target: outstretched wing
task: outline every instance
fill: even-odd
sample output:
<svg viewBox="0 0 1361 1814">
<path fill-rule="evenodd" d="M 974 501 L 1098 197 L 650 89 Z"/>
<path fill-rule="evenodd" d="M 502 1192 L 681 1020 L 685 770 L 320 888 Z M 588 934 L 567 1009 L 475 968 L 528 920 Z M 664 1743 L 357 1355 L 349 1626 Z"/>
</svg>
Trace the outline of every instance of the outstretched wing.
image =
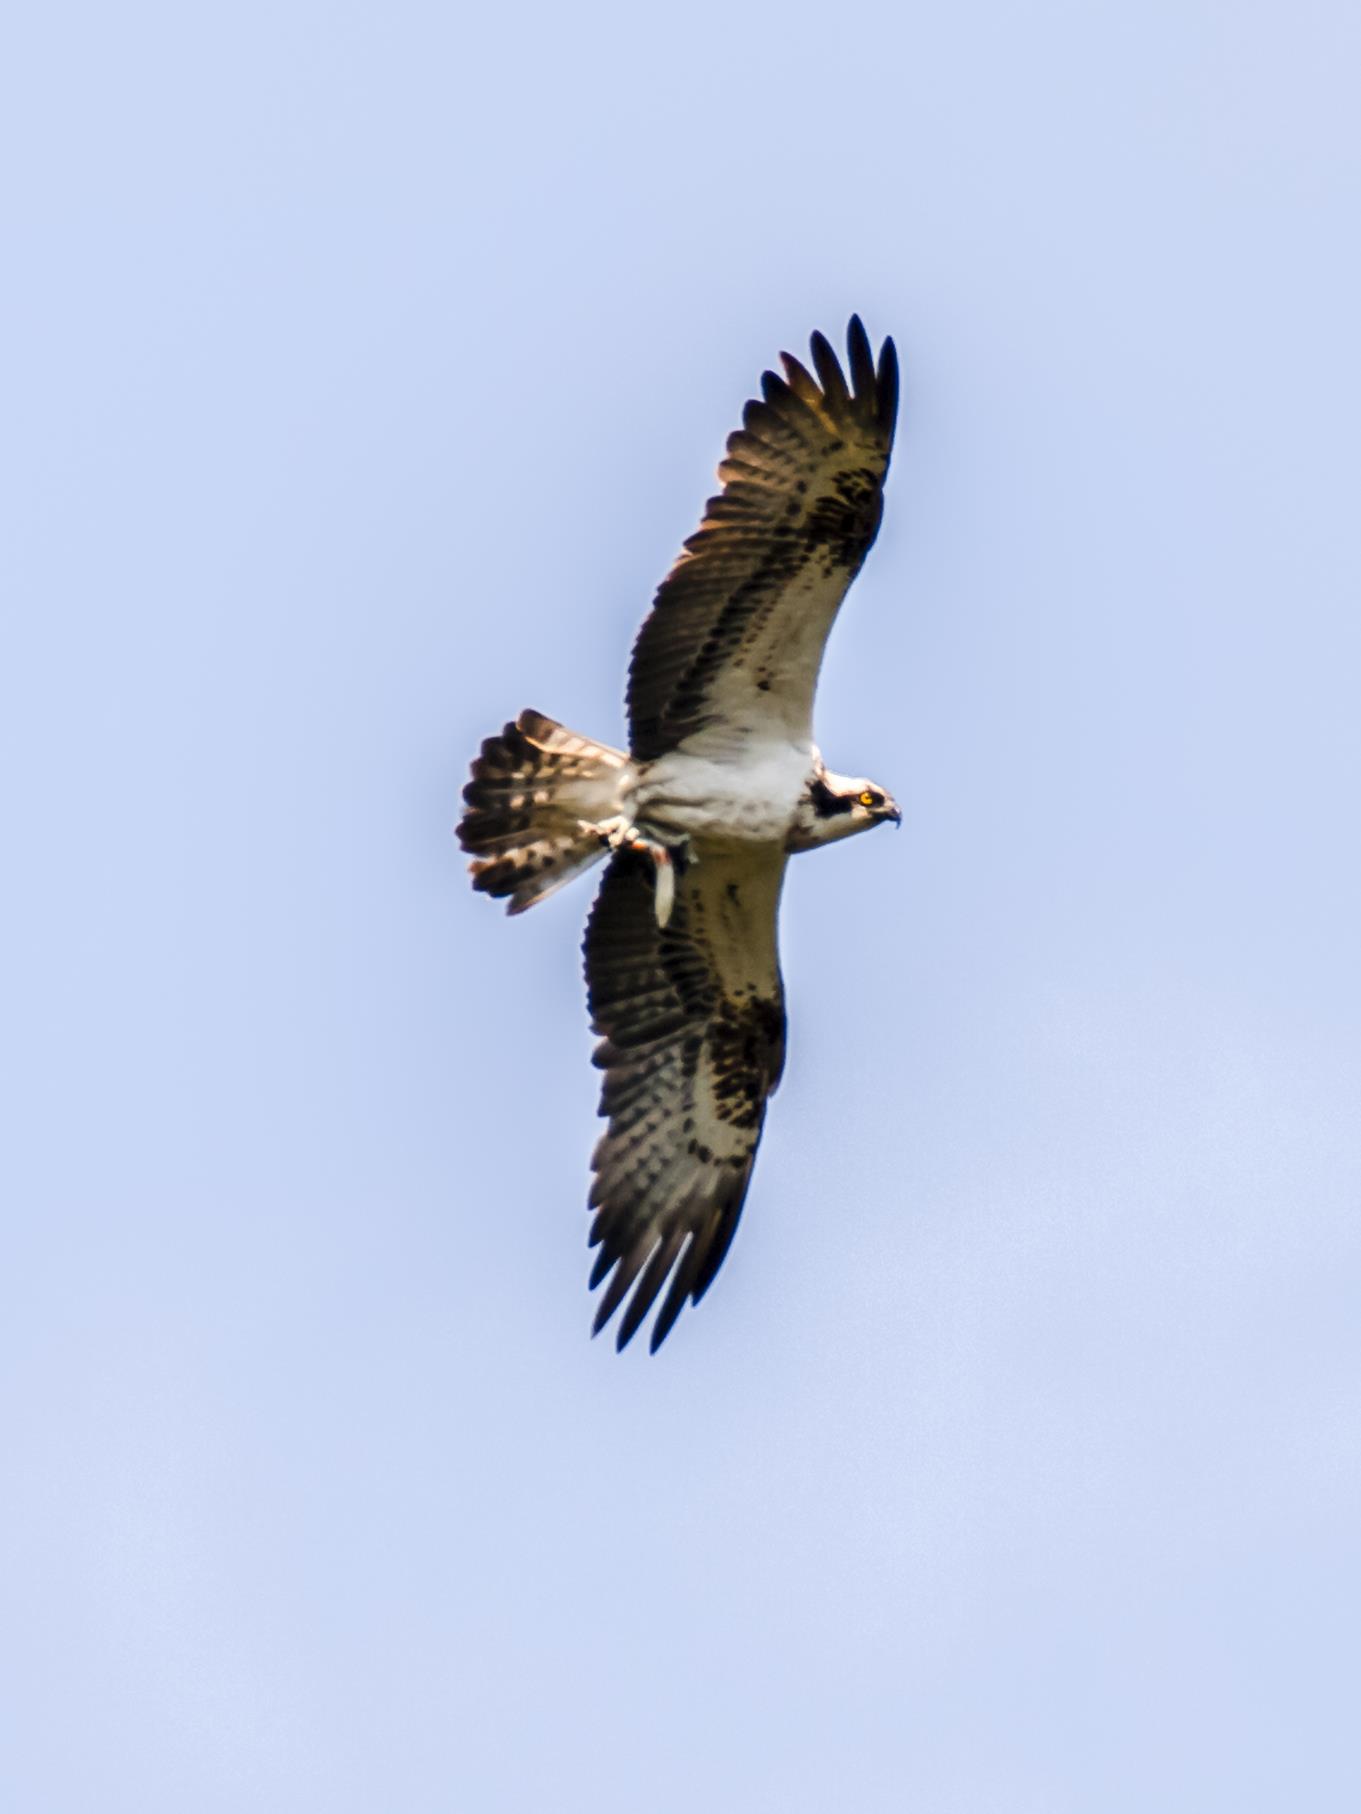
<svg viewBox="0 0 1361 1814">
<path fill-rule="evenodd" d="M 583 950 L 594 1030 L 602 1036 L 594 1060 L 605 1072 L 600 1110 L 610 1121 L 594 1155 L 592 1244 L 601 1247 L 590 1281 L 593 1289 L 610 1276 L 593 1328 L 598 1333 L 632 1291 L 616 1340 L 620 1350 L 631 1339 L 670 1275 L 671 1283 L 650 1337 L 655 1352 L 688 1298 L 697 1303 L 715 1277 L 732 1239 L 747 1190 L 769 1098 L 783 1069 L 785 1019 L 776 940 L 776 917 L 786 858 L 779 852 L 732 858 L 707 854 L 682 874 L 667 927 L 656 924 L 653 865 L 647 856 L 625 849 L 612 859 L 588 924 Z"/>
<path fill-rule="evenodd" d="M 643 761 L 657 757 L 699 731 L 719 724 L 731 736 L 810 737 L 813 699 L 825 641 L 842 600 L 877 534 L 896 417 L 898 377 L 894 342 L 885 340 L 877 367 L 860 318 L 852 316 L 848 334 L 850 386 L 826 338 L 814 333 L 811 348 L 815 376 L 789 354 L 781 354 L 787 377 L 763 374 L 763 400 L 750 401 L 718 471 L 724 490 L 708 502 L 702 524 L 660 587 L 632 651 L 628 693 L 632 754 Z"/>
</svg>

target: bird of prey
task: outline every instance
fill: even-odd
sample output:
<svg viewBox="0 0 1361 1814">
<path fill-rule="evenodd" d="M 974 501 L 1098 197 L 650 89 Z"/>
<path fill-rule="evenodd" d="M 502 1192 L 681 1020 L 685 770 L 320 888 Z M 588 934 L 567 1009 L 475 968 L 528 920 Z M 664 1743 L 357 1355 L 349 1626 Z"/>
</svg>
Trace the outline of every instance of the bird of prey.
<svg viewBox="0 0 1361 1814">
<path fill-rule="evenodd" d="M 717 472 L 722 485 L 658 591 L 632 651 L 628 685 L 628 752 L 586 738 L 531 709 L 485 741 L 472 766 L 459 833 L 475 886 L 521 913 L 603 858 L 609 862 L 584 935 L 585 972 L 608 1126 L 593 1155 L 592 1288 L 607 1282 L 593 1326 L 597 1333 L 628 1299 L 616 1336 L 622 1350 L 667 1286 L 650 1338 L 655 1352 L 687 1301 L 699 1303 L 729 1249 L 748 1188 L 768 1101 L 782 1076 L 786 1021 L 777 945 L 777 913 L 788 857 L 902 818 L 893 797 L 875 781 L 828 770 L 812 735 L 813 700 L 825 643 L 836 614 L 878 531 L 897 410 L 897 356 L 889 339 L 876 360 L 859 317 L 851 318 L 846 372 L 823 334 L 811 336 L 811 368 L 783 353 L 784 377 L 766 371 Z"/>
</svg>

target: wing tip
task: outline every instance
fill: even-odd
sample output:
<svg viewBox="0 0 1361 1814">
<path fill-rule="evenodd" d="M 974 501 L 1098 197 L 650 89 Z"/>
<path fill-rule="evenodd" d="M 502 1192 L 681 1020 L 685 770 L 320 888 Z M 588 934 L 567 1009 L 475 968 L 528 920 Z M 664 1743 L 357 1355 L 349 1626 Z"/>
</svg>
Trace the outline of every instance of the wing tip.
<svg viewBox="0 0 1361 1814">
<path fill-rule="evenodd" d="M 884 338 L 877 360 L 861 315 L 855 311 L 849 318 L 846 333 L 846 369 L 826 335 L 817 329 L 809 336 L 812 359 L 824 405 L 836 418 L 850 413 L 888 433 L 890 440 L 896 416 L 899 391 L 899 370 L 896 346 L 891 335 Z M 805 385 L 813 385 L 813 378 L 791 354 L 781 353 L 790 389 L 797 398 Z"/>
<path fill-rule="evenodd" d="M 668 1263 L 667 1269 L 653 1287 L 645 1277 L 636 1286 L 614 1335 L 614 1352 L 622 1354 L 644 1324 L 669 1277 L 670 1285 L 654 1320 L 647 1344 L 649 1355 L 655 1355 L 674 1328 L 687 1302 L 699 1302 L 687 1262 L 689 1248 Z M 604 1333 L 628 1293 L 627 1287 L 616 1302 L 601 1301 L 592 1322 L 591 1340 Z M 597 1284 L 598 1262 L 592 1276 L 592 1288 Z"/>
<path fill-rule="evenodd" d="M 891 438 L 895 427 L 900 395 L 900 369 L 896 345 L 891 335 L 887 336 L 881 346 L 875 387 L 877 420 Z"/>
</svg>

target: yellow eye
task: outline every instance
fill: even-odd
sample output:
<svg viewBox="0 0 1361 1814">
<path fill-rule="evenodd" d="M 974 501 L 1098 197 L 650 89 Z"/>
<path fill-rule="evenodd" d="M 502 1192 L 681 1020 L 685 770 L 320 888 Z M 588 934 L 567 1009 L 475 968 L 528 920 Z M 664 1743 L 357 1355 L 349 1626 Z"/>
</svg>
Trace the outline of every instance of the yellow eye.
<svg viewBox="0 0 1361 1814">
<path fill-rule="evenodd" d="M 865 790 L 859 794 L 859 801 L 862 806 L 869 808 L 876 806 L 879 796 L 870 790 Z"/>
</svg>

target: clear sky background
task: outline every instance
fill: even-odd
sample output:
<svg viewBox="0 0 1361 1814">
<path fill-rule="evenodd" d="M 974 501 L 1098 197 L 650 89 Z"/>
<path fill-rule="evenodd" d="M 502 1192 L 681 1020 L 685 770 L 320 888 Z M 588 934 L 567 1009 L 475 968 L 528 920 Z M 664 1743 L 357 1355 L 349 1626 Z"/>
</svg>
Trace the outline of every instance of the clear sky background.
<svg viewBox="0 0 1361 1814">
<path fill-rule="evenodd" d="M 1356 1729 L 1361 1507 L 1361 732 L 1360 12 L 1348 1 L 913 6 L 139 5 L 18 11 L 1 57 L 3 387 L 4 1263 L 0 1801 L 23 1814 L 518 1814 L 525 1810 L 1051 1814 L 1361 1806 Z M 614 740 L 632 632 L 710 488 L 722 441 L 765 364 L 857 311 L 898 340 L 906 382 L 885 529 L 833 638 L 818 709 L 828 761 L 889 785 L 908 823 L 795 863 L 783 915 L 792 1051 L 738 1240 L 716 1288 L 655 1359 L 588 1341 L 585 1187 L 596 1096 L 577 955 L 589 886 L 512 923 L 468 891 L 451 828 L 479 738 L 526 704 Z"/>
</svg>

